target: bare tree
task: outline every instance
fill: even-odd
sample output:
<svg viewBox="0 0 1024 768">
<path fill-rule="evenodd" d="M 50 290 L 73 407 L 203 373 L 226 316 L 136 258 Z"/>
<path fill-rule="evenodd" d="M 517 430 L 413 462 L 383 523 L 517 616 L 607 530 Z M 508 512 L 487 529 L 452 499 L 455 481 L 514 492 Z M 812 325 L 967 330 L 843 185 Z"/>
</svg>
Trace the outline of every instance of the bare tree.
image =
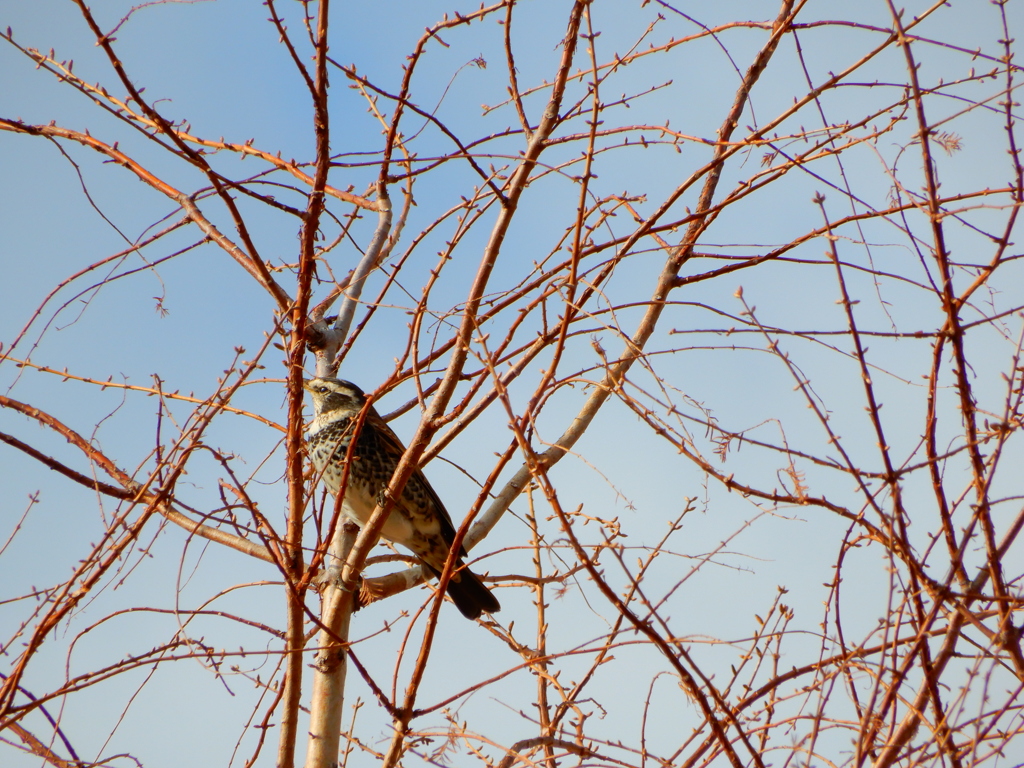
<svg viewBox="0 0 1024 768">
<path fill-rule="evenodd" d="M 1023 195 L 1013 30 L 1022 28 L 1019 3 L 780 3 L 771 19 L 734 1 L 690 13 L 681 3 L 514 2 L 443 11 L 436 4 L 212 3 L 164 0 L 136 5 L 70 1 L 59 25 L 44 4 L 19 7 L 3 53 L 31 112 L 0 114 L 4 154 L 30 158 L 4 181 L 12 205 L 45 180 L 57 201 L 7 228 L 2 358 L 4 658 L 0 712 L 4 764 L 65 766 L 182 763 L 305 766 L 431 764 L 526 766 L 1010 765 L 1024 753 L 1021 557 L 1024 303 L 1016 225 Z M 409 447 L 361 530 L 323 489 L 304 452 L 304 379 L 313 374 L 354 380 Z M 437 576 L 401 548 L 374 549 L 385 518 L 416 469 L 423 468 L 454 518 L 452 556 Z M 502 602 L 502 612 L 467 623 L 444 599 L 461 546 Z M 76 209 L 91 210 L 92 224 L 57 239 Z M 296 138 L 274 138 L 280 113 L 288 113 Z M 225 69 L 244 50 L 245 71 Z"/>
</svg>

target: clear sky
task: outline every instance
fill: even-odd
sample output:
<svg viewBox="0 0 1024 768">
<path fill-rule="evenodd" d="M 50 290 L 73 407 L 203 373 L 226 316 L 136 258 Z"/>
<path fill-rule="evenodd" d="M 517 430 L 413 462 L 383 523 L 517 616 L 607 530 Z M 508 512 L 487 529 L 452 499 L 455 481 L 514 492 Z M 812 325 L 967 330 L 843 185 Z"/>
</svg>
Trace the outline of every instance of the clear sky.
<svg viewBox="0 0 1024 768">
<path fill-rule="evenodd" d="M 0 131 L 0 353 L 28 328 L 12 357 L 91 379 L 208 396 L 241 346 L 248 360 L 274 325 L 273 301 L 225 252 L 208 243 L 151 268 L 151 263 L 202 239 L 192 226 L 63 286 L 61 281 L 181 217 L 176 204 L 88 148 Z M 194 648 L 247 649 L 216 674 L 204 661 L 188 660 L 118 676 L 68 698 L 57 713 L 88 761 L 131 752 L 148 766 L 245 764 L 256 740 L 246 721 L 263 713 L 250 678 L 271 676 L 280 639 L 258 626 L 284 627 L 284 599 L 273 567 L 154 524 L 90 600 L 54 633 L 24 682 L 36 696 L 74 675 L 169 643 L 182 626 L 180 609 L 224 612 L 193 618 L 186 629 Z M 615 399 L 554 473 L 563 507 L 621 524 L 631 568 L 692 502 L 693 508 L 650 572 L 649 588 L 707 671 L 723 681 L 779 592 L 796 613 L 780 667 L 810 663 L 835 649 L 820 636 L 833 568 L 851 523 L 818 507 L 774 506 L 728 492 Z M 647 351 L 678 412 L 662 411 L 721 470 L 706 430 L 690 419 L 709 414 L 727 430 L 829 457 L 828 438 L 787 369 L 761 336 L 742 332 L 744 303 L 767 328 L 826 331 L 848 327 L 824 238 L 815 238 L 777 262 L 678 289 Z M 117 31 L 115 47 L 132 80 L 165 116 L 208 138 L 243 143 L 308 164 L 314 145 L 309 97 L 261 3 L 244 0 L 142 4 Z M 821 226 L 818 191 L 832 220 L 888 205 L 900 184 L 915 195 L 923 185 L 912 113 L 895 108 L 907 78 L 901 52 L 895 46 L 776 129 L 780 137 L 874 117 L 850 136 L 902 121 L 849 154 L 843 167 L 826 158 L 727 208 L 702 237 L 697 250 L 723 259 L 764 254 Z M 665 136 L 655 128 L 629 133 L 632 146 L 598 154 L 590 198 L 633 195 L 637 214 L 649 217 L 682 180 L 710 158 L 712 139 L 766 30 L 740 25 L 624 66 L 601 84 L 603 101 L 645 93 L 603 114 L 604 126 L 666 126 L 684 136 L 677 145 L 642 146 Z M 1004 187 L 1011 181 L 998 82 L 976 80 L 1002 51 L 999 10 L 990 3 L 954 0 L 918 28 L 921 79 L 935 89 L 928 117 L 962 146 L 935 159 L 947 195 Z M 13 598 L 62 581 L 98 540 L 116 507 L 0 445 L 0 542 L 16 534 L 0 555 L 0 635 L 5 641 L 32 612 L 32 601 Z M 486 167 L 515 162 L 524 145 L 511 104 L 498 15 L 442 34 L 418 62 L 411 99 L 465 140 L 488 135 Z M 838 241 L 863 327 L 880 332 L 932 332 L 943 320 L 928 283 L 926 226 L 913 211 L 844 228 Z M 346 359 L 341 374 L 371 392 L 390 376 L 407 340 L 409 315 L 456 224 L 427 228 L 481 180 L 465 163 L 449 163 L 415 181 L 415 203 L 391 263 L 409 248 L 409 263 Z M 158 433 L 166 441 L 193 407 L 181 402 L 159 417 L 156 399 L 6 362 L 0 363 L 0 393 L 44 409 L 85 435 L 129 473 L 151 465 Z M 810 1 L 800 19 L 809 26 L 786 38 L 738 123 L 741 138 L 884 41 L 891 21 L 885 4 Z M 191 194 L 207 183 L 200 173 L 140 137 L 5 41 L 0 41 L 0 117 L 88 132 L 140 155 L 154 173 Z M 626 644 L 594 683 L 587 736 L 638 744 L 646 697 L 659 715 L 644 731 L 650 753 L 669 756 L 700 718 L 649 646 Z M 330 54 L 385 91 L 398 92 L 407 58 L 428 25 L 476 3 L 389 1 L 332 4 Z M 596 57 L 601 62 L 734 20 L 771 21 L 779 8 L 762 1 L 666 4 L 617 0 L 592 4 Z M 880 472 L 877 446 L 849 336 L 800 339 L 778 333 L 856 462 Z M 561 374 L 599 365 L 593 341 L 617 357 L 648 301 L 666 256 L 646 240 L 618 268 L 567 351 Z M 578 204 L 578 163 L 531 186 L 506 240 L 493 280 L 494 291 L 508 290 L 556 250 Z M 870 341 L 887 433 L 899 462 L 919 463 L 930 340 L 879 338 Z M 3 0 L 0 21 L 20 47 L 53 50 L 84 81 L 121 90 L 75 5 L 67 0 Z M 446 608 L 424 690 L 424 706 L 519 663 L 508 643 Z M 280 430 L 251 418 L 227 414 L 208 431 L 203 443 L 230 456 L 264 515 L 282 524 L 286 500 Z M 331 68 L 332 186 L 363 194 L 374 180 L 384 137 L 363 93 Z M 495 405 L 426 468 L 457 521 L 511 437 L 504 411 Z M 586 649 L 616 617 L 581 573 L 551 603 L 550 645 L 566 682 L 579 679 L 594 657 Z M 518 79 L 523 91 L 553 79 L 570 3 L 528 0 L 518 3 L 513 30 Z M 459 703 L 456 717 L 505 745 L 536 733 L 529 708 L 537 679 L 523 670 Z M 889 606 L 890 577 L 883 551 L 867 543 L 846 553 L 844 617 L 854 642 L 868 641 Z M 359 658 L 387 686 L 408 622 L 398 612 L 418 610 L 428 593 L 416 589 L 358 613 L 353 633 Z M 971 336 L 976 394 L 997 419 L 1021 326 L 1014 315 Z M 495 215 L 492 209 L 460 242 L 429 303 L 439 337 L 464 299 Z M 479 570 L 502 576 L 531 573 L 524 495 L 477 550 Z M 239 204 L 262 258 L 276 266 L 297 261 L 299 222 L 286 212 L 243 198 Z M 948 221 L 949 248 L 966 263 L 985 263 L 1008 216 L 1003 199 Z M 283 353 L 271 346 L 263 357 L 265 379 L 241 389 L 231 405 L 284 424 Z M 734 443 L 723 471 L 762 487 L 788 487 L 780 457 Z M 223 468 L 211 454 L 197 458 L 179 487 L 186 503 L 205 513 L 221 507 Z M 0 429 L 88 473 L 82 457 L 60 437 L 0 408 Z M 812 493 L 861 513 L 864 502 L 851 478 L 802 460 L 797 467 Z M 559 390 L 534 426 L 540 449 L 567 428 L 587 393 L 582 381 Z M 390 722 L 358 675 L 351 674 L 347 705 L 362 699 L 357 731 L 377 749 L 387 742 Z M 1021 304 L 1022 272 L 1012 262 L 966 315 L 968 321 Z M 923 511 L 910 536 L 924 551 L 937 529 L 928 479 L 923 472 L 905 483 L 907 504 Z M 502 627 L 517 624 L 521 642 L 532 643 L 533 595 L 523 586 L 500 589 Z M 421 118 L 407 116 L 402 129 L 420 159 L 454 151 L 451 140 Z M 375 223 L 367 213 L 325 261 L 337 276 L 354 267 Z M 765 148 L 736 154 L 724 172 L 719 198 L 759 172 Z M 303 186 L 280 172 L 253 189 L 304 208 Z M 952 448 L 961 434 L 955 390 L 942 389 L 940 438 Z M 267 170 L 260 160 L 219 153 L 211 161 L 226 177 L 245 178 Z M 91 7 L 104 30 L 118 25 L 132 3 L 98 0 Z M 630 233 L 634 219 L 622 208 L 593 235 L 601 241 Z M 1019 474 L 1003 472 L 993 486 L 1004 500 L 1022 496 Z M 517 408 L 530 396 L 546 357 L 510 392 Z M 40 761 L 0 742 L 0 764 L 20 768 Z M 408 381 L 379 403 L 386 414 L 416 395 Z M 848 759 L 848 733 L 842 732 L 823 750 L 838 764 Z M 580 143 L 549 149 L 546 164 L 575 160 Z M 680 220 L 696 203 L 696 188 L 682 196 L 665 220 Z M 543 87 L 523 101 L 534 124 L 550 91 Z M 391 423 L 404 440 L 417 428 L 415 408 Z M 280 2 L 292 33 L 302 38 L 297 4 Z M 1009 581 L 1022 574 L 1019 544 L 1003 564 Z M 630 375 L 635 386 L 654 391 L 654 377 L 639 365 Z M 684 277 L 720 266 L 711 257 L 686 265 Z M 950 462 L 950 485 L 967 485 L 965 465 Z M 1013 29 L 1024 29 L 1020 2 L 1007 5 Z M 377 272 L 363 298 L 378 296 L 387 276 Z M 804 138 L 777 142 L 787 153 L 806 151 Z M 602 562 L 617 589 L 626 583 L 610 559 Z M 586 87 L 575 81 L 566 99 L 586 103 Z M 235 236 L 224 210 L 208 202 L 218 223 Z M 510 325 L 511 315 L 488 328 L 496 342 Z M 1016 512 L 1009 503 L 998 518 L 1000 535 Z M 422 380 L 432 384 L 446 363 L 444 357 Z M 581 116 L 555 136 L 586 129 Z M 556 520 L 546 519 L 548 537 L 561 540 Z M 295 287 L 286 268 L 276 274 L 289 292 Z M 905 20 L 932 7 L 915 1 Z M 1004 462 L 1023 458 L 1011 442 Z M 352 209 L 332 201 L 339 221 Z M 580 534 L 598 542 L 597 523 Z M 273 765 L 272 745 L 257 765 Z M 538 517 L 552 515 L 537 495 Z M 683 230 L 661 234 L 674 245 Z"/>
</svg>

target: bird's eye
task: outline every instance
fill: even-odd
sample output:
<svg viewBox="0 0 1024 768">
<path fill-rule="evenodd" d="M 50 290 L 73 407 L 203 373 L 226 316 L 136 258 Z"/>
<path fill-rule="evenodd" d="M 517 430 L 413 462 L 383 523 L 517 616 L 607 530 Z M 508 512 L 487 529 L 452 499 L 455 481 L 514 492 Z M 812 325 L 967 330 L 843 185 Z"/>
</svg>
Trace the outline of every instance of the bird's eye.
<svg viewBox="0 0 1024 768">
<path fill-rule="evenodd" d="M 317 391 L 322 394 L 326 394 L 329 392 L 329 388 L 325 386 L 321 386 L 317 388 Z"/>
</svg>

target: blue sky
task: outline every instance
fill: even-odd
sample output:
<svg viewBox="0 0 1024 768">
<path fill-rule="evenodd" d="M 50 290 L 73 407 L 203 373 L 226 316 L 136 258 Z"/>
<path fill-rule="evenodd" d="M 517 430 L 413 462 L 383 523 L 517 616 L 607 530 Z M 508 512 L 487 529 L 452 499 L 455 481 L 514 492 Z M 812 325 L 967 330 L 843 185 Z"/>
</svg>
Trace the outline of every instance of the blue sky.
<svg viewBox="0 0 1024 768">
<path fill-rule="evenodd" d="M 815 658 L 828 580 L 849 523 L 814 508 L 763 509 L 711 480 L 614 400 L 554 473 L 563 506 L 622 523 L 631 564 L 697 499 L 651 576 L 652 589 L 665 591 L 710 552 L 717 554 L 673 592 L 665 612 L 709 669 L 725 675 L 754 624 L 784 586 L 797 613 L 785 660 L 793 665 Z M 241 345 L 251 356 L 274 325 L 269 296 L 220 250 L 210 244 L 96 288 L 102 278 L 144 266 L 135 255 L 59 291 L 13 356 L 89 378 L 176 390 L 207 396 Z M 826 455 L 825 435 L 763 337 L 693 331 L 729 329 L 744 310 L 737 289 L 767 327 L 824 330 L 847 327 L 831 267 L 779 262 L 678 290 L 648 350 L 686 417 L 706 409 L 732 430 L 775 441 L 782 427 L 791 446 Z M 187 121 L 195 134 L 244 143 L 307 163 L 314 148 L 309 99 L 260 3 L 219 0 L 141 6 L 117 33 L 116 49 L 133 81 L 168 118 Z M 0 131 L 0 340 L 6 349 L 50 291 L 70 275 L 181 216 L 174 203 L 87 148 Z M 36 694 L 81 671 L 140 653 L 174 636 L 183 611 L 205 605 L 280 628 L 284 605 L 274 569 L 166 527 L 150 530 L 97 595 L 60 629 L 25 680 Z M 68 698 L 61 720 L 92 760 L 130 751 L 150 766 L 210 762 L 242 765 L 253 747 L 254 688 L 240 672 L 219 677 L 197 660 L 124 675 Z M 18 536 L 0 558 L 0 581 L 8 598 L 60 581 L 87 554 L 115 509 L 6 447 L 0 449 L 0 520 Z M 631 63 L 602 85 L 602 99 L 663 86 L 602 116 L 608 125 L 666 125 L 688 136 L 712 138 L 765 31 L 740 27 Z M 495 134 L 518 123 L 507 99 L 501 27 L 493 18 L 444 33 L 418 64 L 412 98 L 464 138 Z M 2 393 L 45 409 L 90 438 L 129 472 L 149 464 L 157 430 L 174 431 L 152 397 L 17 368 L 0 364 Z M 821 225 L 812 195 L 823 191 L 833 220 L 851 213 L 839 167 L 826 159 L 725 210 L 703 237 L 697 251 L 735 256 L 763 254 Z M 188 192 L 206 185 L 203 175 L 139 137 L 4 42 L 0 47 L 0 116 L 84 130 L 140 155 L 154 172 Z M 880 280 L 849 272 L 860 323 L 874 330 L 931 330 L 942 320 L 911 242 L 886 221 L 840 231 L 842 259 L 900 277 Z M 334 4 L 330 55 L 389 92 L 398 90 L 406 57 L 427 26 L 464 6 L 430 1 Z M 593 684 L 604 709 L 589 712 L 605 739 L 635 742 L 647 688 L 680 722 L 647 731 L 651 751 L 667 755 L 698 717 L 646 646 L 625 646 L 617 666 Z M 1008 184 L 1003 118 L 995 108 L 963 111 L 968 99 L 999 92 L 992 80 L 942 90 L 928 102 L 931 120 L 956 116 L 942 127 L 963 137 L 961 151 L 936 156 L 944 191 L 996 188 Z M 825 345 L 784 336 L 781 342 L 813 385 L 853 455 L 877 470 L 878 455 L 848 337 Z M 507 289 L 552 252 L 578 204 L 577 167 L 533 184 L 511 228 L 493 279 L 495 290 Z M 995 66 L 969 51 L 999 54 L 999 16 L 989 3 L 952 2 L 923 24 L 919 34 L 957 46 L 918 44 L 922 80 L 934 85 Z M 113 85 L 114 77 L 72 2 L 9 0 L 0 6 L 0 29 L 10 26 L 19 45 L 54 51 L 85 81 Z M 645 216 L 711 153 L 701 142 L 621 149 L 599 156 L 592 193 L 646 195 L 634 205 Z M 921 432 L 929 341 L 872 340 L 887 431 L 899 457 L 914 456 Z M 480 181 L 465 163 L 450 163 L 416 180 L 415 206 L 392 262 L 414 245 L 400 282 L 414 297 L 454 231 L 452 222 L 414 239 Z M 264 515 L 281 522 L 286 507 L 280 432 L 252 419 L 227 414 L 206 434 L 206 444 L 233 455 Z M 516 663 L 505 642 L 447 611 L 424 689 L 434 701 Z M 332 150 L 341 156 L 330 183 L 361 194 L 374 179 L 383 136 L 362 94 L 331 69 Z M 497 406 L 453 442 L 426 471 L 457 518 L 469 508 L 494 459 L 512 437 Z M 841 171 L 860 199 L 885 208 L 895 179 L 920 191 L 920 161 L 909 120 L 850 154 Z M 412 298 L 392 290 L 354 346 L 341 373 L 371 391 L 387 378 L 404 347 Z M 592 6 L 598 60 L 625 53 L 663 13 L 643 45 L 693 33 L 699 28 L 659 4 L 599 2 Z M 554 76 L 568 3 L 531 0 L 518 4 L 513 28 L 520 85 L 528 88 Z M 900 52 L 893 48 L 819 102 L 829 125 L 856 120 L 898 99 L 906 76 Z M 523 671 L 463 702 L 458 717 L 506 744 L 534 733 L 525 714 L 536 680 Z M 798 33 L 811 81 L 818 85 L 886 38 L 882 30 L 812 25 Z M 582 577 L 553 602 L 549 647 L 566 652 L 605 632 L 612 614 Z M 857 641 L 870 637 L 890 595 L 885 559 L 868 546 L 848 553 L 847 578 L 860 593 L 843 606 Z M 253 652 L 230 662 L 267 680 L 275 663 L 273 634 L 210 615 L 193 619 L 188 634 L 211 647 Z M 809 89 L 790 36 L 761 80 L 739 125 L 764 124 Z M 1012 316 L 1001 333 L 983 328 L 970 338 L 981 405 L 997 411 L 1021 322 Z M 430 300 L 442 326 L 463 300 L 494 216 L 492 211 L 462 241 Z M 492 574 L 529 573 L 524 496 L 475 553 Z M 277 264 L 296 261 L 298 221 L 286 214 L 244 199 L 239 203 L 263 258 Z M 607 299 L 616 305 L 647 301 L 665 254 L 639 249 L 615 271 Z M 283 423 L 282 352 L 270 346 L 263 359 L 265 380 L 242 389 L 231 404 Z M 948 227 L 953 256 L 984 264 L 993 244 L 973 227 L 998 229 L 1008 214 L 993 204 Z M 565 373 L 599 364 L 591 338 L 618 356 L 623 341 L 602 313 L 567 350 Z M 752 1 L 675 5 L 705 25 L 776 16 L 775 5 Z M 181 491 L 201 511 L 218 508 L 221 467 L 206 454 L 194 460 Z M 61 438 L 0 410 L 0 428 L 83 470 L 85 462 Z M 564 431 L 587 392 L 580 384 L 559 390 L 536 424 L 538 446 Z M 810 2 L 801 20 L 845 18 L 884 28 L 890 23 L 883 3 Z M 749 446 L 731 446 L 730 471 L 769 487 L 785 480 L 778 461 Z M 419 589 L 358 613 L 354 636 L 366 637 L 427 598 Z M 387 682 L 407 623 L 355 648 L 362 661 Z M 813 491 L 860 511 L 850 478 L 801 464 Z M 367 701 L 357 720 L 367 742 L 388 738 L 388 720 L 353 673 L 348 699 Z M 353 267 L 373 228 L 366 214 L 328 260 L 336 275 Z M 531 594 L 522 587 L 500 590 L 503 626 L 515 622 L 530 639 Z M 1013 307 L 1023 287 L 1020 268 L 1010 263 L 978 305 Z M 760 169 L 759 148 L 734 158 L 724 171 L 719 198 Z M 905 493 L 927 511 L 911 533 L 922 547 L 934 530 L 928 487 L 914 480 Z M 410 144 L 422 158 L 453 150 L 451 141 L 429 125 Z M 490 165 L 513 163 L 524 142 L 518 135 L 488 143 Z M 159 259 L 200 239 L 195 227 L 168 235 L 145 258 Z M 227 177 L 254 175 L 266 166 L 221 153 L 211 161 Z M 263 191 L 302 208 L 301 185 L 279 173 Z M 954 392 L 944 389 L 940 434 L 952 444 L 959 433 Z M 779 128 L 779 135 L 821 127 L 822 115 L 809 107 Z M 0 627 L 12 629 L 30 613 L 30 600 L 0 604 Z M 105 30 L 113 27 L 131 5 L 107 0 L 92 8 Z M 787 254 L 795 260 L 820 260 L 828 244 L 819 237 Z M 566 679 L 583 674 L 591 655 L 560 658 Z M 14 767 L 40 764 L 2 743 L 0 762 Z M 415 395 L 408 382 L 379 404 L 386 413 Z M 521 407 L 545 360 L 510 392 Z M 644 308 L 618 309 L 614 319 L 629 334 Z M 633 222 L 622 210 L 599 232 L 629 232 Z M 391 425 L 405 439 L 417 428 L 416 409 Z M 996 479 L 1004 497 L 1019 496 L 1019 480 L 1005 473 Z M 546 163 L 577 157 L 581 145 L 551 148 Z M 700 427 L 689 421 L 692 440 L 710 456 L 712 448 Z M 523 102 L 534 119 L 547 99 L 544 89 Z M 696 202 L 691 190 L 673 208 L 672 220 Z M 283 5 L 293 34 L 302 35 L 293 4 Z M 211 200 L 206 209 L 230 232 L 225 212 Z M 408 114 L 402 128 L 411 137 L 424 122 Z M 654 380 L 637 366 L 630 376 L 648 389 Z M 370 300 L 385 283 L 378 272 L 363 297 Z M 192 407 L 180 402 L 170 409 L 180 424 Z M 1008 579 L 1021 573 L 1015 552 L 1006 564 Z M 499 339 L 511 320 L 501 318 L 489 331 Z M 683 274 L 705 271 L 708 260 L 694 260 Z M 1008 5 L 1012 23 L 1020 29 L 1020 4 Z M 837 735 L 832 754 L 838 762 L 847 742 Z M 915 2 L 906 19 L 931 6 Z M 964 467 L 948 467 L 952 486 Z M 258 765 L 274 763 L 270 747 Z"/>
</svg>

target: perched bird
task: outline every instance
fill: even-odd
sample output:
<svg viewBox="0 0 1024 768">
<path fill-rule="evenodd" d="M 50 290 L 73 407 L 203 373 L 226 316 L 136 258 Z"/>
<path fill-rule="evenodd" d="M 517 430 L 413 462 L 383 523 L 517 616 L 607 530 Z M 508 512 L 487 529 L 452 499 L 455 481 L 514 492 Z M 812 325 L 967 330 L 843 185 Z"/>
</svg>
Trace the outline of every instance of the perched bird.
<svg viewBox="0 0 1024 768">
<path fill-rule="evenodd" d="M 314 378 L 302 384 L 312 397 L 315 415 L 306 435 L 308 454 L 331 494 L 337 495 L 344 477 L 348 452 L 359 415 L 366 402 L 364 392 L 349 382 L 333 378 Z M 435 575 L 439 575 L 448 557 L 455 534 L 455 528 L 443 504 L 421 470 L 417 469 L 410 477 L 381 530 L 383 538 L 410 549 Z M 404 452 L 404 445 L 374 409 L 370 407 L 358 435 L 351 459 L 342 511 L 361 527 L 366 523 L 386 488 Z M 457 568 L 448 584 L 447 592 L 462 614 L 472 620 L 486 612 L 493 613 L 500 609 L 499 602 L 474 573 L 462 564 L 467 552 L 460 548 Z"/>
</svg>

